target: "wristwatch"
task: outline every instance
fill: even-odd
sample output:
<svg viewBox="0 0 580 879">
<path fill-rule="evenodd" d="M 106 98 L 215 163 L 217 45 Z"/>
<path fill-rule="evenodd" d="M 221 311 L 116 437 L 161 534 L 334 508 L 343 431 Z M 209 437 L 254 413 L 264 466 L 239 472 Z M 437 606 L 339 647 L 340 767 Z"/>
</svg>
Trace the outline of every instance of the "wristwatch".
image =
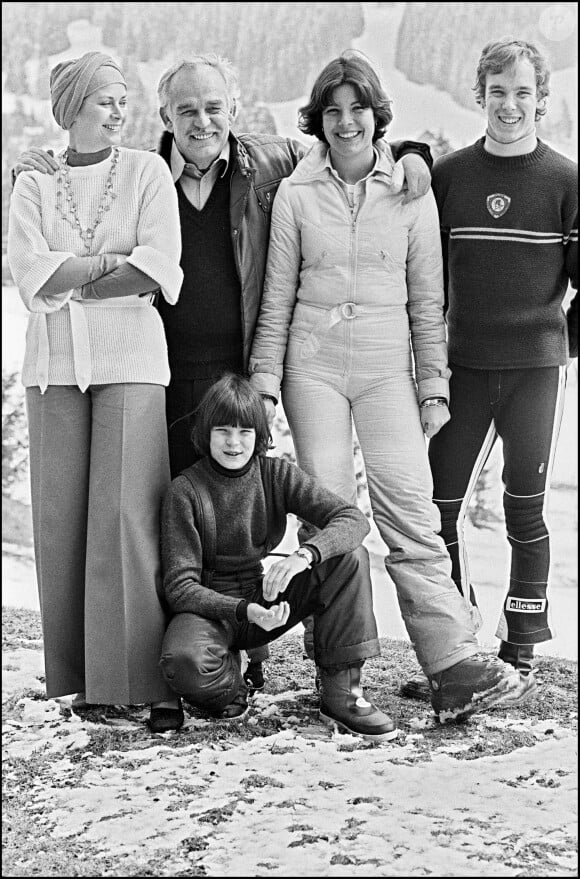
<svg viewBox="0 0 580 879">
<path fill-rule="evenodd" d="M 420 407 L 421 408 L 431 407 L 436 406 L 447 406 L 447 400 L 442 397 L 435 397 L 431 398 L 428 398 L 421 402 Z"/>
<path fill-rule="evenodd" d="M 299 547 L 295 552 L 296 555 L 304 559 L 307 563 L 307 568 L 311 570 L 314 559 L 313 553 L 306 547 Z"/>
</svg>

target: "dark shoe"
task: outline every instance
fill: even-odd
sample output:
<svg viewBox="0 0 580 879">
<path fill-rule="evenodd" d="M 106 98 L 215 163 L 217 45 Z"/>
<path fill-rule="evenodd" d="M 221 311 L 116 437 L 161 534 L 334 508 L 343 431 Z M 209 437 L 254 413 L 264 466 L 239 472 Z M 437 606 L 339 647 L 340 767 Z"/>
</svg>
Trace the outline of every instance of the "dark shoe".
<svg viewBox="0 0 580 879">
<path fill-rule="evenodd" d="M 248 698 L 248 691 L 245 684 L 242 684 L 235 697 L 229 705 L 216 716 L 220 719 L 229 720 L 240 720 L 248 713 L 249 709 L 247 698 Z"/>
<path fill-rule="evenodd" d="M 537 683 L 534 672 L 532 671 L 527 674 L 519 673 L 520 680 L 517 688 L 508 693 L 497 701 L 494 708 L 508 708 L 517 706 L 528 700 L 537 691 Z"/>
<path fill-rule="evenodd" d="M 431 699 L 431 690 L 428 679 L 424 677 L 425 678 L 419 678 L 411 679 L 403 684 L 399 689 L 399 695 L 405 698 L 408 698 L 429 703 Z"/>
<path fill-rule="evenodd" d="M 520 678 L 518 686 L 514 691 L 507 694 L 496 703 L 498 708 L 507 708 L 520 705 L 533 695 L 537 689 L 537 683 L 534 672 L 534 644 L 518 645 L 508 642 L 502 641 L 497 655 L 502 661 L 511 665 L 519 672 Z"/>
<path fill-rule="evenodd" d="M 94 706 L 86 701 L 86 694 L 83 692 L 78 692 L 73 698 L 71 702 L 71 708 L 74 710 L 85 710 L 89 709 Z"/>
<path fill-rule="evenodd" d="M 184 713 L 180 702 L 179 708 L 175 709 L 166 707 L 152 707 L 150 711 L 149 726 L 152 732 L 159 733 L 180 729 L 184 722 Z"/>
<path fill-rule="evenodd" d="M 396 726 L 391 718 L 365 699 L 360 684 L 360 667 L 353 666 L 331 673 L 328 669 L 320 668 L 320 688 L 321 696 L 319 717 L 325 724 L 339 728 L 370 741 L 387 741 L 395 738 L 399 734 Z"/>
<path fill-rule="evenodd" d="M 262 663 L 260 662 L 256 663 L 252 662 L 248 664 L 248 665 L 244 673 L 244 681 L 248 688 L 248 695 L 251 696 L 257 691 L 263 690 L 265 684 Z"/>
<path fill-rule="evenodd" d="M 498 657 L 503 661 L 510 664 L 520 672 L 526 675 L 533 671 L 534 645 L 518 645 L 502 641 L 498 653 Z"/>
<path fill-rule="evenodd" d="M 430 677 L 431 697 L 431 705 L 438 721 L 443 724 L 453 722 L 462 722 L 472 714 L 489 708 L 500 700 L 503 696 L 516 690 L 520 682 L 519 673 L 511 666 L 494 657 L 485 660 L 470 657 Z"/>
</svg>

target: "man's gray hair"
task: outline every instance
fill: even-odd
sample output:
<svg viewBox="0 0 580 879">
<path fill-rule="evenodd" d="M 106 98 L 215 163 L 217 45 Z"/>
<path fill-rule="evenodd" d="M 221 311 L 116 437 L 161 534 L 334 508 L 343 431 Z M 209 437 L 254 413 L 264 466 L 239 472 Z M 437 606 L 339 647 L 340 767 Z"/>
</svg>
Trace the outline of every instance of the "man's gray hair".
<svg viewBox="0 0 580 879">
<path fill-rule="evenodd" d="M 170 85 L 173 78 L 181 69 L 192 70 L 201 66 L 206 66 L 216 69 L 222 77 L 226 85 L 227 93 L 233 108 L 240 95 L 237 71 L 229 60 L 214 53 L 210 53 L 194 56 L 189 59 L 176 62 L 163 73 L 158 83 L 158 99 L 160 108 L 165 107 L 169 102 Z"/>
</svg>

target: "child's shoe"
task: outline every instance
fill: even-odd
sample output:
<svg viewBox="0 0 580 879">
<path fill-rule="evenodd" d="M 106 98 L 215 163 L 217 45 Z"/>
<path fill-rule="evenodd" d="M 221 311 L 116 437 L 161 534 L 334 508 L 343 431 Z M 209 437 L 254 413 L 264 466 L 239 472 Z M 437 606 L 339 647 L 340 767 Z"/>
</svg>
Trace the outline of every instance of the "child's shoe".
<svg viewBox="0 0 580 879">
<path fill-rule="evenodd" d="M 263 690 L 265 683 L 263 671 L 263 667 L 261 662 L 250 662 L 247 667 L 244 673 L 244 681 L 248 688 L 249 697 L 251 696 L 257 691 Z"/>
<path fill-rule="evenodd" d="M 390 717 L 365 699 L 360 683 L 360 669 L 357 665 L 332 672 L 324 668 L 320 669 L 321 692 L 319 717 L 327 726 L 335 726 L 345 731 L 369 741 L 388 741 L 397 737 L 398 731 L 395 723 Z"/>
<path fill-rule="evenodd" d="M 149 726 L 152 732 L 159 733 L 180 729 L 184 722 L 184 713 L 180 700 L 177 708 L 152 706 L 150 711 Z"/>
<path fill-rule="evenodd" d="M 241 686 L 233 700 L 217 715 L 219 719 L 230 720 L 240 720 L 249 712 L 248 699 L 248 689 L 243 681 Z"/>
</svg>

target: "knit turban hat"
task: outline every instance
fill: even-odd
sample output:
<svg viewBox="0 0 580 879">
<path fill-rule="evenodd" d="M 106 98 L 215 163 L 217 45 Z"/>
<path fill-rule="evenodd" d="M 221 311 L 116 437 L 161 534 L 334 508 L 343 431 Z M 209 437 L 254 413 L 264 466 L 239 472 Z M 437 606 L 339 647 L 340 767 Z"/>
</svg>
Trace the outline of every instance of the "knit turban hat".
<svg viewBox="0 0 580 879">
<path fill-rule="evenodd" d="M 78 113 L 85 98 L 105 85 L 116 83 L 127 84 L 117 63 L 108 55 L 98 52 L 89 52 L 77 59 L 72 59 L 58 64 L 51 70 L 50 83 L 52 110 L 55 120 L 62 129 L 69 130 Z"/>
</svg>

